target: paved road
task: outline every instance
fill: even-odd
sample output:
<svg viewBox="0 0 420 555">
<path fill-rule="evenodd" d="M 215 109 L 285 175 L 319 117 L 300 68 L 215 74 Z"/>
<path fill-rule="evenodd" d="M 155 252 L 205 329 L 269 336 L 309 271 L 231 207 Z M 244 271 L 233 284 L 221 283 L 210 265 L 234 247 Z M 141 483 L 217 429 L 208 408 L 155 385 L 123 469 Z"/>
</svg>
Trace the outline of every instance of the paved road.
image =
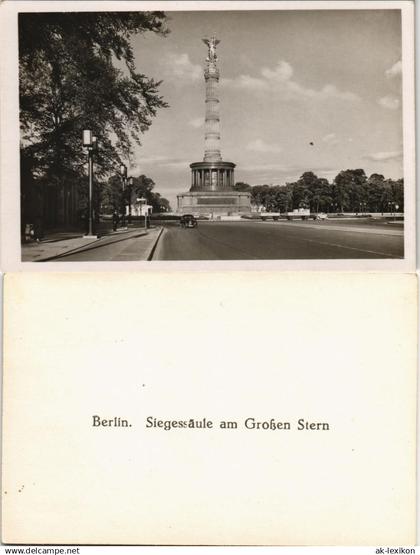
<svg viewBox="0 0 420 555">
<path fill-rule="evenodd" d="M 198 227 L 193 229 L 184 229 L 175 223 L 166 225 L 154 254 L 153 260 L 208 260 L 289 259 L 364 259 L 403 258 L 403 233 L 401 229 L 395 229 L 390 225 L 386 227 L 382 226 L 362 225 L 353 227 L 344 224 L 328 225 L 319 222 L 245 222 L 199 222 Z"/>
</svg>

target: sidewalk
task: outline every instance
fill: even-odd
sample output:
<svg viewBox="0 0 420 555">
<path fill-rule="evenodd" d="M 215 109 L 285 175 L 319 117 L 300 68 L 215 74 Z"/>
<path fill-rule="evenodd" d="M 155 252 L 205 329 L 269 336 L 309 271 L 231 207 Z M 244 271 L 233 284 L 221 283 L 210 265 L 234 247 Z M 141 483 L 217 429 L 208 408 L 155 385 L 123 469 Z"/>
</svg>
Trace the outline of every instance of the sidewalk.
<svg viewBox="0 0 420 555">
<path fill-rule="evenodd" d="M 117 242 L 124 238 L 126 239 L 135 238 L 139 240 L 136 243 L 138 260 L 147 260 L 159 237 L 162 229 L 161 227 L 152 227 L 147 230 L 140 228 L 120 229 L 98 238 L 86 238 L 82 235 L 77 235 L 73 232 L 67 233 L 63 232 L 50 235 L 46 238 L 39 242 L 24 243 L 21 247 L 22 258 L 22 262 L 32 262 L 53 261 L 56 259 L 66 261 L 66 255 L 81 253 Z"/>
</svg>

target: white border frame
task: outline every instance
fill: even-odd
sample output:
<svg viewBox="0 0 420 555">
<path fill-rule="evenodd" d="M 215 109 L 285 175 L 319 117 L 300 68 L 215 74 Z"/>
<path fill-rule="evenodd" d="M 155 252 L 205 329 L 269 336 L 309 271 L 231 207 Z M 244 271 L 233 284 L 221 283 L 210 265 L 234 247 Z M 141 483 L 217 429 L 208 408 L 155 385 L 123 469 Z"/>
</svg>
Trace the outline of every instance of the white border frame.
<svg viewBox="0 0 420 555">
<path fill-rule="evenodd" d="M 416 216 L 415 119 L 414 42 L 414 3 L 408 0 L 390 1 L 362 0 L 296 1 L 245 1 L 235 0 L 214 2 L 206 0 L 194 1 L 98 1 L 92 0 L 88 2 L 51 0 L 38 1 L 32 0 L 4 0 L 0 5 L 0 49 L 2 53 L 0 64 L 0 158 L 1 162 L 0 173 L 1 192 L 0 203 L 0 247 L 2 271 L 148 271 L 188 270 L 209 271 L 234 270 L 276 270 L 291 271 L 296 270 L 319 271 L 416 271 Z M 403 105 L 403 139 L 405 198 L 404 259 L 389 259 L 279 260 L 245 261 L 184 261 L 162 262 L 158 261 L 102 262 L 21 262 L 20 223 L 19 120 L 18 97 L 18 39 L 17 16 L 18 12 L 75 11 L 132 11 L 137 9 L 142 10 L 182 11 L 229 10 L 328 10 L 401 9 L 402 23 Z"/>
</svg>

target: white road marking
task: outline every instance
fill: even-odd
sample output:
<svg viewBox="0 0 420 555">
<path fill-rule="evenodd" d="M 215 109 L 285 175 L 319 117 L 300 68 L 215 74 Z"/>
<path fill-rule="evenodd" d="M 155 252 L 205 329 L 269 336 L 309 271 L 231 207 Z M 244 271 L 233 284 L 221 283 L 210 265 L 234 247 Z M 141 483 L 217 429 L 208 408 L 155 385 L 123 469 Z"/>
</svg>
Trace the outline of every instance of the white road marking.
<svg viewBox="0 0 420 555">
<path fill-rule="evenodd" d="M 372 228 L 352 227 L 348 226 L 328 225 L 324 225 L 307 224 L 295 222 L 266 222 L 268 221 L 260 223 L 275 225 L 290 226 L 292 227 L 307 228 L 322 230 L 350 232 L 372 234 L 384 235 L 399 236 L 404 236 L 404 230 L 386 229 Z"/>
<path fill-rule="evenodd" d="M 384 256 L 390 258 L 404 258 L 402 257 L 397 256 L 387 253 L 386 253 L 364 249 L 346 246 L 345 245 L 327 242 L 318 241 L 314 240 L 306 239 L 305 241 L 314 243 L 341 248 L 343 248 L 356 251 L 379 255 L 380 256 Z"/>
</svg>

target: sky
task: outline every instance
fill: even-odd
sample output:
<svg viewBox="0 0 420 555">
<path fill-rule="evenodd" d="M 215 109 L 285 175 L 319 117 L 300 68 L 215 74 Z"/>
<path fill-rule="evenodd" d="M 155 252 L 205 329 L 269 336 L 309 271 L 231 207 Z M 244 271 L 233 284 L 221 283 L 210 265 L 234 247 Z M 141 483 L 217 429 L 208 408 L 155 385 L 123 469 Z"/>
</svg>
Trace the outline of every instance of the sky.
<svg viewBox="0 0 420 555">
<path fill-rule="evenodd" d="M 331 180 L 340 170 L 363 168 L 367 174 L 380 173 L 389 178 L 402 178 L 401 20 L 399 10 L 324 10 L 245 11 L 167 12 L 170 35 L 162 37 L 147 33 L 134 37 L 133 42 L 137 71 L 162 82 L 158 90 L 170 107 L 159 111 L 150 128 L 143 136 L 141 147 L 136 147 L 130 170 L 134 176 L 143 172 L 156 182 L 155 190 L 170 200 L 172 208 L 176 208 L 176 195 L 190 189 L 190 163 L 203 160 L 204 138 L 205 87 L 203 71 L 207 48 L 200 39 L 214 35 L 221 41 L 217 48 L 220 75 L 219 90 L 221 122 L 221 150 L 223 160 L 236 163 L 235 180 L 251 184 L 282 184 L 297 180 L 306 170 Z"/>
</svg>

